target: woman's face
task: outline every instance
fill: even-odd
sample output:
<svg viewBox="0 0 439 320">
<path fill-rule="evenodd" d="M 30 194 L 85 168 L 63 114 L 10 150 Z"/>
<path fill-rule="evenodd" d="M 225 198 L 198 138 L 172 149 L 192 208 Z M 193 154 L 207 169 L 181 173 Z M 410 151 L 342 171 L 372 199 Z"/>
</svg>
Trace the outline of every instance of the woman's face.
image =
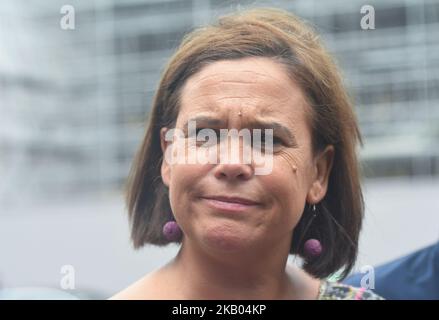
<svg viewBox="0 0 439 320">
<path fill-rule="evenodd" d="M 298 85 L 289 78 L 281 65 L 268 58 L 253 57 L 236 60 L 225 60 L 212 63 L 188 79 L 182 89 L 181 106 L 175 127 L 185 131 L 188 121 L 196 118 L 196 128 L 227 129 L 267 128 L 259 123 L 278 123 L 273 128 L 273 140 L 272 169 L 269 174 L 255 175 L 254 163 L 224 161 L 220 163 L 184 163 L 170 164 L 163 160 L 162 179 L 169 188 L 170 204 L 176 219 L 188 240 L 196 243 L 209 250 L 233 251 L 268 248 L 283 244 L 289 247 L 293 230 L 300 218 L 306 203 L 318 203 L 325 196 L 332 159 L 332 146 L 313 159 L 311 145 L 311 133 L 307 117 L 309 108 Z M 245 198 L 257 204 L 250 205 L 231 204 L 220 196 Z M 171 144 L 163 139 L 167 128 L 163 128 L 161 139 L 163 152 Z M 189 148 L 194 145 L 188 137 L 185 142 Z M 196 152 L 207 152 L 202 147 Z M 243 147 L 242 140 L 238 147 Z"/>
</svg>

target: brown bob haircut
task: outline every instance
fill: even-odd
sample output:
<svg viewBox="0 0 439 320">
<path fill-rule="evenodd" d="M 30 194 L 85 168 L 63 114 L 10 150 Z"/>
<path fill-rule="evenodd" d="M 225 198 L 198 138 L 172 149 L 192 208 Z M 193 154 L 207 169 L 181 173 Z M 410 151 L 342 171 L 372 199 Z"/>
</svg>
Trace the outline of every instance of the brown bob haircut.
<svg viewBox="0 0 439 320">
<path fill-rule="evenodd" d="M 335 152 L 326 195 L 317 206 L 317 215 L 313 221 L 309 205 L 305 205 L 304 213 L 293 232 L 290 253 L 303 257 L 302 247 L 305 240 L 312 238 L 319 239 L 324 249 L 318 258 L 304 261 L 303 269 L 317 278 L 323 278 L 342 270 L 341 277 L 345 277 L 353 267 L 357 255 L 359 234 L 363 218 L 364 204 L 360 181 L 360 168 L 356 154 L 356 147 L 362 140 L 352 105 L 341 79 L 337 66 L 322 45 L 317 35 L 310 26 L 294 15 L 284 10 L 272 8 L 253 8 L 220 17 L 214 24 L 198 28 L 186 35 L 166 66 L 154 97 L 143 142 L 135 157 L 126 185 L 126 200 L 131 229 L 131 236 L 135 249 L 147 244 L 163 245 L 168 243 L 162 236 L 162 226 L 173 217 L 169 201 L 168 190 L 161 178 L 161 165 L 163 158 L 160 141 L 160 128 L 165 127 L 174 128 L 178 114 L 182 86 L 189 77 L 214 61 L 237 59 L 248 57 L 268 57 L 280 63 L 285 68 L 285 72 L 300 85 L 309 104 L 310 122 L 314 156 L 328 145 L 334 145 Z"/>
</svg>

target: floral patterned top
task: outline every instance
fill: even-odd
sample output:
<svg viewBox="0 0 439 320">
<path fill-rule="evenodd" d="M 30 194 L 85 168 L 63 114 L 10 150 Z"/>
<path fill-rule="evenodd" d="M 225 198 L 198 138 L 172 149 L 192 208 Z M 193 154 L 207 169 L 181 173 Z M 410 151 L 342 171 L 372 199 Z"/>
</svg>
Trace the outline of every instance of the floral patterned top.
<svg viewBox="0 0 439 320">
<path fill-rule="evenodd" d="M 331 282 L 323 280 L 320 285 L 319 290 L 318 300 L 384 300 L 382 297 L 376 294 L 371 291 L 364 288 L 358 288 L 354 287 L 344 284 L 336 282 Z"/>
</svg>

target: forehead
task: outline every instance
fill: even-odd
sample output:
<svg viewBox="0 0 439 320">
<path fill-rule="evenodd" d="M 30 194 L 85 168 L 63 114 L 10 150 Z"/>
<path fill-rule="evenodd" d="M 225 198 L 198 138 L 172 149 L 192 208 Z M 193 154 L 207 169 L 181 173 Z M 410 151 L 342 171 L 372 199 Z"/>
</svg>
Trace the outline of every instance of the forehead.
<svg viewBox="0 0 439 320">
<path fill-rule="evenodd" d="M 284 66 L 268 58 L 252 57 L 235 60 L 227 60 L 215 62 L 208 65 L 187 80 L 182 91 L 180 112 L 183 116 L 189 114 L 193 115 L 204 111 L 223 114 L 232 111 L 242 110 L 243 113 L 261 117 L 281 115 L 284 117 L 297 118 L 303 111 L 305 100 L 299 87 L 287 74 Z"/>
</svg>

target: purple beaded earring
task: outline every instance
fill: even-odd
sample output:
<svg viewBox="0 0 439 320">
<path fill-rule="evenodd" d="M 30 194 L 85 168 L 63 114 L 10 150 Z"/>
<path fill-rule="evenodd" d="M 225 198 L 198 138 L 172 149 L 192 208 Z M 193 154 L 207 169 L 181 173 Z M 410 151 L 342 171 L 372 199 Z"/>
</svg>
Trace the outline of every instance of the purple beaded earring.
<svg viewBox="0 0 439 320">
<path fill-rule="evenodd" d="M 305 243 L 303 249 L 304 255 L 309 259 L 314 259 L 321 255 L 323 249 L 320 241 L 316 239 L 308 239 Z M 317 214 L 316 212 L 316 208 L 315 204 L 313 204 L 312 215 L 310 224 L 313 220 L 314 220 Z"/>
<path fill-rule="evenodd" d="M 179 226 L 176 221 L 172 220 L 169 221 L 164 224 L 162 231 L 162 232 L 165 238 L 170 242 L 177 242 L 181 239 L 182 235 L 182 232 Z"/>
</svg>

